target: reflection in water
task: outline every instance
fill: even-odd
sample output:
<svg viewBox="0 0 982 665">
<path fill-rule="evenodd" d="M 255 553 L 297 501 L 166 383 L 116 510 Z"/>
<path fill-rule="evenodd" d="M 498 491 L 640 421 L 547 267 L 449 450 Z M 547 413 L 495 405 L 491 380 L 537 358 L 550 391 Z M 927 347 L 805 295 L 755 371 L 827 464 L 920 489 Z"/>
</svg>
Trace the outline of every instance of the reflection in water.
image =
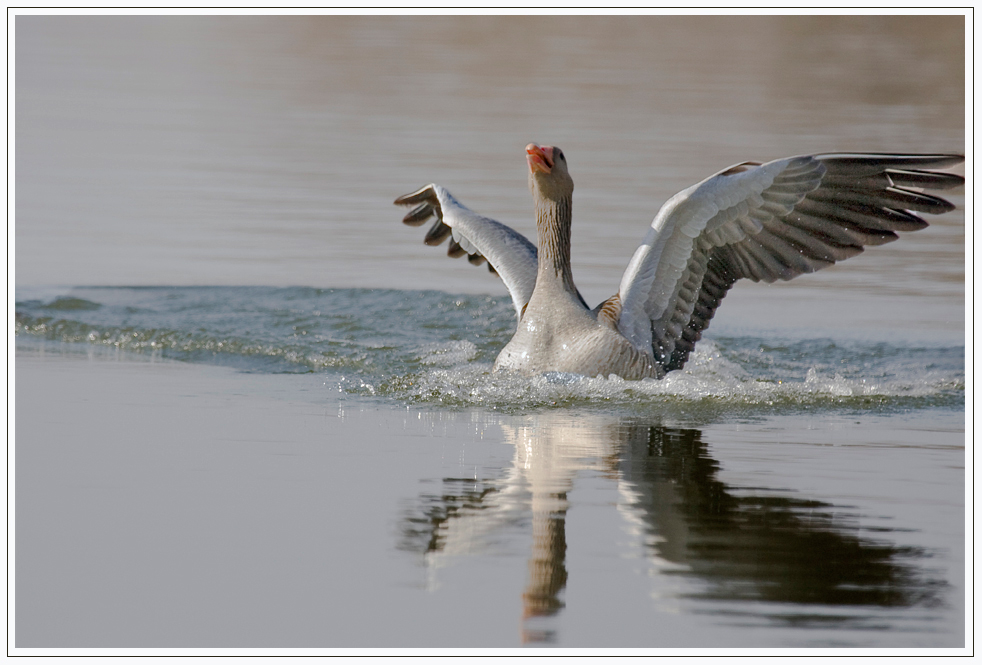
<svg viewBox="0 0 982 665">
<path fill-rule="evenodd" d="M 618 483 L 629 519 L 641 524 L 647 553 L 665 574 L 682 575 L 694 582 L 682 596 L 690 599 L 715 601 L 711 610 L 721 612 L 721 601 L 745 601 L 738 612 L 797 627 L 864 624 L 868 617 L 844 608 L 904 607 L 935 602 L 942 583 L 925 579 L 914 565 L 927 554 L 917 548 L 903 547 L 860 533 L 857 518 L 826 502 L 785 496 L 772 488 L 732 486 L 718 480 L 719 464 L 711 456 L 699 430 L 670 428 L 652 424 L 619 424 L 612 419 L 581 418 L 574 424 L 566 415 L 540 414 L 505 432 L 506 439 L 516 447 L 512 465 L 494 480 L 444 478 L 441 494 L 421 496 L 422 505 L 405 518 L 402 548 L 423 553 L 431 566 L 445 558 L 486 551 L 494 540 L 494 534 L 509 525 L 527 530 L 531 512 L 532 548 L 523 595 L 523 642 L 554 642 L 555 631 L 541 630 L 535 619 L 557 615 L 564 608 L 563 591 L 567 583 L 565 522 L 571 506 L 567 497 L 579 472 L 591 469 Z"/>
<path fill-rule="evenodd" d="M 687 565 L 690 574 L 710 583 L 700 597 L 733 600 L 751 600 L 838 605 L 905 606 L 930 599 L 932 590 L 917 579 L 912 568 L 901 563 L 903 558 L 923 556 L 923 552 L 858 535 L 858 523 L 835 506 L 818 501 L 780 496 L 766 496 L 767 489 L 730 487 L 716 479 L 719 464 L 709 457 L 698 430 L 639 427 L 625 436 L 620 468 L 622 479 L 632 487 L 637 497 L 633 507 L 645 516 L 645 526 L 651 535 L 665 539 L 655 544 L 655 553 L 666 560 Z M 672 496 L 667 496 L 666 487 L 672 487 Z"/>
<path fill-rule="evenodd" d="M 529 584 L 523 596 L 524 617 L 549 616 L 557 613 L 564 605 L 558 599 L 558 594 L 565 586 L 567 575 L 565 568 L 566 541 L 565 536 L 566 496 L 564 494 L 551 497 L 556 503 L 562 505 L 562 510 L 546 510 L 533 508 L 533 548 L 529 563 Z"/>
</svg>

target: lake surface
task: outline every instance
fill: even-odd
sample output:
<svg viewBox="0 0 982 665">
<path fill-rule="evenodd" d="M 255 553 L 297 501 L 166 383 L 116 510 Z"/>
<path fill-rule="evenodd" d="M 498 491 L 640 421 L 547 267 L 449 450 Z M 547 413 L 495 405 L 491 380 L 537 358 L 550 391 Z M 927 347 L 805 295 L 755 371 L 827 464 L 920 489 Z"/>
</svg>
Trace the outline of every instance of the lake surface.
<svg viewBox="0 0 982 665">
<path fill-rule="evenodd" d="M 531 141 L 562 146 L 576 182 L 572 259 L 576 283 L 591 306 L 610 295 L 661 201 L 732 163 L 830 151 L 964 152 L 964 19 L 960 17 L 486 17 L 17 17 L 16 21 L 16 474 L 17 647 L 518 647 L 962 647 L 965 643 L 965 258 L 964 193 L 950 192 L 957 211 L 929 220 L 931 227 L 816 274 L 778 285 L 737 284 L 684 369 L 661 381 L 625 382 L 554 374 L 528 379 L 490 374 L 491 363 L 514 329 L 514 312 L 498 278 L 422 244 L 422 231 L 405 226 L 391 200 L 428 182 L 441 183 L 469 206 L 535 237 L 523 147 Z"/>
</svg>

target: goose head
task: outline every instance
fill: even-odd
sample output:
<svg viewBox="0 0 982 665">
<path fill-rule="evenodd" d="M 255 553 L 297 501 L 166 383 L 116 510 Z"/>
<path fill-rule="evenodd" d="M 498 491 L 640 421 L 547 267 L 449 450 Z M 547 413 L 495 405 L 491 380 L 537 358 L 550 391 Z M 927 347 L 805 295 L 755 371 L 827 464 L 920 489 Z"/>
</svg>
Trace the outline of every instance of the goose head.
<svg viewBox="0 0 982 665">
<path fill-rule="evenodd" d="M 534 197 L 538 200 L 557 202 L 570 199 L 573 191 L 573 184 L 563 152 L 557 147 L 541 147 L 531 142 L 526 148 L 527 161 L 529 166 L 529 187 Z"/>
</svg>

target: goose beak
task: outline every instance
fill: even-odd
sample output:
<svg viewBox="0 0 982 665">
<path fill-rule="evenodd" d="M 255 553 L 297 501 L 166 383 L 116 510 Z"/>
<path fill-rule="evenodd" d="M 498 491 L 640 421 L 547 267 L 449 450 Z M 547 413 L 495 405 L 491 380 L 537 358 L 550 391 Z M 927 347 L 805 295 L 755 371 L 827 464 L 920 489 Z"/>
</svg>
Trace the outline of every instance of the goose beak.
<svg viewBox="0 0 982 665">
<path fill-rule="evenodd" d="M 529 167 L 531 173 L 540 172 L 549 174 L 554 166 L 553 151 L 553 147 L 541 147 L 533 143 L 526 146 L 527 159 Z"/>
</svg>

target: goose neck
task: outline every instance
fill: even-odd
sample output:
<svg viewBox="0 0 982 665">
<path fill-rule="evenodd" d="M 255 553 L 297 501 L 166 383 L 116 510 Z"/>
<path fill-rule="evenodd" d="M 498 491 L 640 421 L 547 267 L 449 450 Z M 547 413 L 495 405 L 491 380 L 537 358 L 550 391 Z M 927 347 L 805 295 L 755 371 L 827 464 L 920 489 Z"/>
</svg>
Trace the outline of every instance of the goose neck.
<svg viewBox="0 0 982 665">
<path fill-rule="evenodd" d="M 536 203 L 536 221 L 539 240 L 538 261 L 538 278 L 560 280 L 570 291 L 575 291 L 572 280 L 570 261 L 571 253 L 571 198 L 560 199 L 539 199 Z"/>
</svg>

